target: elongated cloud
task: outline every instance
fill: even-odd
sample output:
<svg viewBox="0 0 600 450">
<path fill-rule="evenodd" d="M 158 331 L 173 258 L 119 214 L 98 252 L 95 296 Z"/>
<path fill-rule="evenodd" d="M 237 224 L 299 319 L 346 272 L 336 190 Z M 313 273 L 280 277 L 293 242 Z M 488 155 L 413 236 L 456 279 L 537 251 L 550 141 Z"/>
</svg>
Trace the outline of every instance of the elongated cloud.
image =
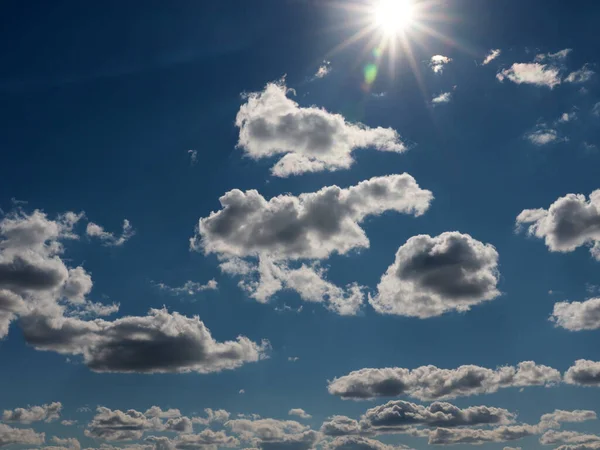
<svg viewBox="0 0 600 450">
<path fill-rule="evenodd" d="M 43 444 L 45 440 L 45 433 L 36 433 L 33 429 L 15 428 L 11 427 L 5 424 L 0 424 L 0 447 L 11 445 L 26 445 L 39 446 Z"/>
<path fill-rule="evenodd" d="M 498 253 L 492 245 L 480 242 L 468 235 L 457 232 L 447 232 L 437 236 L 421 235 L 410 238 L 405 244 L 398 249 L 394 262 L 382 277 L 377 287 L 377 294 L 373 297 L 369 297 L 369 302 L 378 313 L 417 317 L 422 319 L 440 315 L 453 310 L 463 312 L 480 303 L 491 300 L 500 295 L 497 286 L 499 276 L 497 268 L 498 260 Z"/>
<path fill-rule="evenodd" d="M 310 172 L 331 171 L 349 168 L 354 162 L 352 154 L 355 149 L 364 148 L 373 148 L 380 151 L 401 153 L 407 149 L 394 129 L 387 128 L 370 128 L 361 124 L 353 124 L 346 121 L 343 116 L 331 113 L 319 107 L 302 107 L 288 97 L 290 90 L 281 82 L 268 84 L 263 91 L 249 94 L 246 103 L 241 106 L 236 118 L 236 126 L 240 129 L 238 145 L 252 159 L 270 158 L 276 156 L 282 156 L 271 170 L 273 176 L 284 177 Z"/>
<path fill-rule="evenodd" d="M 478 445 L 486 443 L 514 441 L 530 436 L 538 434 L 539 430 L 537 426 L 524 424 L 524 425 L 503 426 L 491 429 L 465 428 L 437 428 L 430 433 L 428 443 L 431 445 L 444 445 L 467 444 Z"/>
<path fill-rule="evenodd" d="M 516 219 L 517 231 L 526 226 L 528 234 L 544 240 L 550 251 L 555 252 L 571 252 L 582 246 L 591 246 L 590 252 L 596 260 L 600 260 L 600 189 L 591 193 L 588 200 L 583 194 L 569 194 L 556 200 L 548 209 L 531 209 L 523 210 Z"/>
<path fill-rule="evenodd" d="M 551 89 L 560 84 L 561 82 L 560 70 L 555 67 L 535 62 L 533 63 L 515 63 L 510 68 L 502 70 L 495 77 L 500 81 L 508 80 L 518 84 L 531 84 L 537 86 L 547 87 Z"/>
<path fill-rule="evenodd" d="M 488 64 L 502 54 L 500 49 L 492 49 L 486 56 L 481 64 L 486 65 Z"/>
<path fill-rule="evenodd" d="M 86 229 L 86 233 L 88 236 L 100 239 L 104 245 L 117 247 L 122 245 L 135 235 L 135 231 L 128 220 L 126 218 L 123 223 L 122 231 L 120 236 L 116 236 L 115 234 L 105 231 L 103 227 L 92 222 L 89 222 Z"/>
<path fill-rule="evenodd" d="M 247 191 L 231 190 L 219 199 L 223 209 L 199 220 L 197 233 L 192 240 L 192 248 L 231 257 L 242 257 L 266 255 L 274 259 L 323 259 L 334 253 L 344 254 L 354 249 L 369 247 L 369 240 L 359 224 L 368 216 L 376 216 L 388 211 L 392 211 L 419 216 L 428 209 L 433 197 L 431 192 L 420 188 L 413 177 L 407 174 L 371 178 L 356 185 L 345 189 L 334 186 L 325 187 L 314 193 L 301 194 L 300 196 L 282 195 L 267 200 L 255 190 Z"/>
<path fill-rule="evenodd" d="M 146 317 L 126 316 L 111 322 L 98 319 L 94 321 L 86 321 L 69 317 L 59 317 L 51 319 L 41 316 L 32 316 L 22 319 L 23 332 L 28 343 L 41 350 L 51 350 L 64 354 L 81 355 L 86 365 L 96 372 L 155 373 L 165 373 L 190 372 L 207 373 L 236 368 L 248 362 L 254 362 L 264 358 L 269 347 L 268 342 L 256 343 L 241 335 L 234 341 L 218 342 L 212 336 L 210 331 L 198 317 L 189 318 L 178 313 L 170 313 L 164 309 L 160 310 L 152 309 Z"/>
<path fill-rule="evenodd" d="M 516 367 L 510 366 L 499 367 L 495 370 L 473 365 L 461 366 L 455 369 L 442 369 L 431 365 L 419 367 L 411 370 L 403 368 L 362 369 L 335 379 L 328 384 L 329 393 L 345 399 L 370 399 L 378 397 L 391 397 L 405 395 L 425 401 L 438 400 L 497 392 L 500 388 L 535 386 L 547 386 L 560 383 L 561 375 L 559 371 L 550 367 L 536 364 L 532 361 L 520 362 Z"/>
</svg>

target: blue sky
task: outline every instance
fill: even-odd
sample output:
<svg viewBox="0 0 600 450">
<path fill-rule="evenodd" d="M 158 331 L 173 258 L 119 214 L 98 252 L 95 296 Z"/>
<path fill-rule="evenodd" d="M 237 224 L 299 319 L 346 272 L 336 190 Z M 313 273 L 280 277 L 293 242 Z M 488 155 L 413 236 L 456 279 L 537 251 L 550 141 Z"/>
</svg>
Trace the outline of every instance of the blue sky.
<svg viewBox="0 0 600 450">
<path fill-rule="evenodd" d="M 243 448 L 302 450 L 393 450 L 451 446 L 455 448 L 600 449 L 600 430 L 595 412 L 600 399 L 600 355 L 596 349 L 600 318 L 600 190 L 598 179 L 600 106 L 598 71 L 600 6 L 593 1 L 523 0 L 277 0 L 223 2 L 32 2 L 4 2 L 0 30 L 0 148 L 3 156 L 0 209 L 0 448 L 132 449 L 136 450 Z"/>
</svg>

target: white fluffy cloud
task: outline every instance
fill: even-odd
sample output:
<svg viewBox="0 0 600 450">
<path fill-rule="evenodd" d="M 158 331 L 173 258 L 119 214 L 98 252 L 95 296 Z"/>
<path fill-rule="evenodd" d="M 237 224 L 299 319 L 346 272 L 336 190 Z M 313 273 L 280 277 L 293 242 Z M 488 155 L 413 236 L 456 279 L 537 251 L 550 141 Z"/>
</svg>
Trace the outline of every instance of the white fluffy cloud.
<svg viewBox="0 0 600 450">
<path fill-rule="evenodd" d="M 539 124 L 534 130 L 525 134 L 525 137 L 528 141 L 537 146 L 542 146 L 547 145 L 553 143 L 562 142 L 567 140 L 567 138 L 561 136 L 557 130 L 549 127 L 545 124 Z"/>
<path fill-rule="evenodd" d="M 531 209 L 523 210 L 516 219 L 517 230 L 521 229 L 524 225 L 528 225 L 528 234 L 543 239 L 551 252 L 570 252 L 581 246 L 587 245 L 591 247 L 590 252 L 595 259 L 600 260 L 600 189 L 590 193 L 589 200 L 582 194 L 569 194 L 556 200 L 548 209 Z"/>
<path fill-rule="evenodd" d="M 389 128 L 370 128 L 362 124 L 353 124 L 346 121 L 343 116 L 329 112 L 319 107 L 302 107 L 288 97 L 290 91 L 283 82 L 267 84 L 264 91 L 248 94 L 246 103 L 241 106 L 236 118 L 236 126 L 240 129 L 238 145 L 252 159 L 270 158 L 276 156 L 282 156 L 271 170 L 274 176 L 285 177 L 302 173 L 348 169 L 354 162 L 352 154 L 355 149 L 364 148 L 373 148 L 377 150 L 400 153 L 407 149 L 397 132 Z"/>
<path fill-rule="evenodd" d="M 598 362 L 582 359 L 575 361 L 575 364 L 568 369 L 564 376 L 564 379 L 566 383 L 587 386 L 600 386 L 600 362 Z"/>
<path fill-rule="evenodd" d="M 214 410 L 210 408 L 205 408 L 206 417 L 196 417 L 192 418 L 192 423 L 197 423 L 205 425 L 209 425 L 213 423 L 224 423 L 229 420 L 230 414 L 228 411 L 222 409 Z"/>
<path fill-rule="evenodd" d="M 113 441 L 140 440 L 145 431 L 154 430 L 160 430 L 163 428 L 162 423 L 159 417 L 147 417 L 142 413 L 135 410 L 122 411 L 118 410 L 113 410 L 103 407 L 98 407 L 97 412 L 85 431 L 85 435 L 92 438 Z"/>
<path fill-rule="evenodd" d="M 561 83 L 561 77 L 559 68 L 535 62 L 533 63 L 515 63 L 509 68 L 501 71 L 496 76 L 499 81 L 509 80 L 517 84 L 530 84 L 538 86 L 543 86 L 553 88 Z"/>
<path fill-rule="evenodd" d="M 499 275 L 497 268 L 498 260 L 498 253 L 492 245 L 480 242 L 468 235 L 457 232 L 445 232 L 438 236 L 420 235 L 411 238 L 398 249 L 394 262 L 382 277 L 377 288 L 377 295 L 368 298 L 370 303 L 378 313 L 427 318 L 440 315 L 449 311 L 467 311 L 473 306 L 493 299 L 500 295 L 497 286 Z"/>
<path fill-rule="evenodd" d="M 342 436 L 334 439 L 330 442 L 326 443 L 323 448 L 326 450 L 403 450 L 410 448 L 401 444 L 396 446 L 385 444 L 378 440 L 360 436 Z"/>
<path fill-rule="evenodd" d="M 455 369 L 442 369 L 431 365 L 410 369 L 403 368 L 361 369 L 330 381 L 328 385 L 329 393 L 345 399 L 367 399 L 405 395 L 425 401 L 438 400 L 497 392 L 500 388 L 535 386 L 547 386 L 560 383 L 561 375 L 559 371 L 550 367 L 536 364 L 532 361 L 524 361 L 515 366 L 503 366 L 494 370 L 473 365 L 461 366 Z"/>
<path fill-rule="evenodd" d="M 600 298 L 592 298 L 582 302 L 560 302 L 555 304 L 550 320 L 556 323 L 557 326 L 573 331 L 600 329 Z"/>
<path fill-rule="evenodd" d="M 552 413 L 544 414 L 539 422 L 549 428 L 559 428 L 562 423 L 577 423 L 597 419 L 597 416 L 595 412 L 590 410 L 575 410 L 571 411 L 561 410 L 556 410 Z"/>
<path fill-rule="evenodd" d="M 593 442 L 600 442 L 600 438 L 599 436 L 572 431 L 563 431 L 549 430 L 540 437 L 540 443 L 544 445 L 571 444 L 583 444 Z"/>
<path fill-rule="evenodd" d="M 270 419 L 259 419 L 255 420 L 241 419 L 227 421 L 226 425 L 231 429 L 232 433 L 237 434 L 241 440 L 246 442 L 255 447 L 265 450 L 276 450 L 284 448 L 289 448 L 295 450 L 307 450 L 313 448 L 320 438 L 320 434 L 306 426 L 295 421 Z"/>
<path fill-rule="evenodd" d="M 62 409 L 62 404 L 59 402 L 52 402 L 54 403 L 37 406 L 30 406 L 26 408 L 17 408 L 13 410 L 4 410 L 2 417 L 3 422 L 12 422 L 24 424 L 29 424 L 40 421 L 51 422 L 60 418 L 60 413 Z"/>
<path fill-rule="evenodd" d="M 294 408 L 289 410 L 288 415 L 297 416 L 303 419 L 310 419 L 312 416 L 302 409 L 300 408 Z"/>
<path fill-rule="evenodd" d="M 434 73 L 441 73 L 443 70 L 445 65 L 449 64 L 452 60 L 452 59 L 446 56 L 440 55 L 435 55 L 431 57 L 429 64 Z"/>
<path fill-rule="evenodd" d="M 196 235 L 191 240 L 192 248 L 229 257 L 241 257 L 266 255 L 274 259 L 320 259 L 328 257 L 332 253 L 344 254 L 354 249 L 368 247 L 369 241 L 364 231 L 359 225 L 367 216 L 376 216 L 388 211 L 392 211 L 419 216 L 427 210 L 433 197 L 431 192 L 420 188 L 413 177 L 407 174 L 371 178 L 356 185 L 345 189 L 334 186 L 325 187 L 314 193 L 308 193 L 297 196 L 281 195 L 267 200 L 255 190 L 246 191 L 232 190 L 220 198 L 222 209 L 200 219 Z"/>
<path fill-rule="evenodd" d="M 121 236 L 116 236 L 115 234 L 105 231 L 103 227 L 92 222 L 87 223 L 86 233 L 88 236 L 100 239 L 105 246 L 121 246 L 135 235 L 135 231 L 128 220 L 124 219 Z"/>
</svg>

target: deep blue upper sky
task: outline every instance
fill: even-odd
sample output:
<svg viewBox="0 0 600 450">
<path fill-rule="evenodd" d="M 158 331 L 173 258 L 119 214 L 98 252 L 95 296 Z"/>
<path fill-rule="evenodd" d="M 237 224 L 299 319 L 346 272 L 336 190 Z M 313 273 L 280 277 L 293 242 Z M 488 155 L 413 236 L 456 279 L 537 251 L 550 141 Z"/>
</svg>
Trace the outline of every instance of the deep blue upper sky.
<svg viewBox="0 0 600 450">
<path fill-rule="evenodd" d="M 380 59 L 377 78 L 369 90 L 364 88 L 364 67 L 375 61 L 368 37 L 332 51 L 358 31 L 359 12 L 345 8 L 352 0 L 179 1 L 175 2 L 3 2 L 0 12 L 0 150 L 2 154 L 0 200 L 4 221 L 42 211 L 52 220 L 65 211 L 86 212 L 74 230 L 80 239 L 63 239 L 64 252 L 47 258 L 60 258 L 68 268 L 82 266 L 94 279 L 89 301 L 120 304 L 119 312 L 102 320 L 145 315 L 153 307 L 200 318 L 219 343 L 244 335 L 255 343 L 269 339 L 268 358 L 212 373 L 110 373 L 92 370 L 82 354 L 36 350 L 22 325 L 30 311 L 11 321 L 9 333 L 0 341 L 0 410 L 62 402 L 61 419 L 79 420 L 76 427 L 59 423 L 5 421 L 10 428 L 44 430 L 48 447 L 52 436 L 76 437 L 84 448 L 99 448 L 104 441 L 86 435 L 97 406 L 143 412 L 154 405 L 179 409 L 185 417 L 201 415 L 208 408 L 284 420 L 297 420 L 318 431 L 326 418 L 338 414 L 358 419 L 368 409 L 398 398 L 424 405 L 430 403 L 403 395 L 363 401 L 343 400 L 327 391 L 328 381 L 363 368 L 414 368 L 427 365 L 448 369 L 470 364 L 492 369 L 529 360 L 565 372 L 579 359 L 599 361 L 598 330 L 572 331 L 548 321 L 555 303 L 596 298 L 600 264 L 583 244 L 572 251 L 551 251 L 542 239 L 515 232 L 515 219 L 525 209 L 546 208 L 568 193 L 588 195 L 599 188 L 600 118 L 592 112 L 600 99 L 598 75 L 580 83 L 566 83 L 565 76 L 584 67 L 598 70 L 600 3 L 590 0 L 439 0 L 431 8 L 433 17 L 422 19 L 436 34 L 415 31 L 407 35 L 415 65 L 401 47 Z M 221 255 L 189 250 L 198 220 L 222 209 L 219 198 L 233 189 L 256 190 L 267 200 L 282 193 L 295 196 L 335 185 L 345 189 L 371 178 L 406 173 L 435 196 L 428 210 L 419 217 L 393 211 L 367 216 L 361 225 L 371 246 L 326 258 L 281 260 L 294 266 L 319 263 L 328 281 L 341 287 L 355 282 L 364 287 L 365 301 L 358 315 L 340 316 L 290 289 L 278 292 L 262 305 L 237 285 L 241 278 L 219 270 Z M 240 145 L 236 116 L 248 92 L 259 92 L 284 77 L 292 99 L 303 108 L 314 106 L 342 115 L 347 121 L 396 130 L 409 151 L 399 153 L 373 151 L 370 144 L 355 151 L 351 168 L 278 177 L 269 172 L 280 157 L 252 160 Z M 430 318 L 378 314 L 368 302 L 399 248 L 415 235 L 435 236 L 454 230 L 496 247 L 499 295 L 464 312 L 452 311 Z M 514 387 L 479 396 L 462 396 L 448 401 L 461 408 L 479 404 L 519 413 L 515 423 L 538 424 L 541 415 L 556 410 L 594 410 L 600 402 L 600 389 L 562 383 L 552 387 Z M 551 54 L 572 48 L 566 58 L 541 62 L 560 71 L 563 82 L 553 87 L 495 77 L 517 63 L 533 64 L 536 55 Z M 119 237 L 124 218 L 130 222 L 136 234 L 120 246 L 86 232 L 86 223 L 94 222 Z M 394 433 L 368 437 L 419 449 L 428 447 L 427 438 Z M 189 295 L 158 288 L 158 282 L 176 288 L 189 280 L 204 284 L 214 278 L 219 286 Z M 486 447 L 543 448 L 539 433 L 515 442 L 488 443 Z M 600 434 L 598 420 L 564 425 L 564 429 Z M 528 138 L 535 130 L 556 131 L 554 142 L 541 144 Z M 438 74 L 429 65 L 434 54 L 452 58 Z M 302 408 L 313 416 L 306 420 L 287 416 L 290 408 Z M 331 72 L 321 79 L 313 77 L 324 60 L 330 61 Z M 433 105 L 432 98 L 450 91 L 450 102 Z M 486 66 L 481 63 L 492 48 L 502 52 Z M 149 431 L 142 436 L 161 435 L 180 440 L 168 431 Z M 560 115 L 575 112 L 576 118 L 561 124 Z M 239 447 L 267 446 L 261 441 L 247 441 Z M 3 246 L 0 251 L 3 263 L 12 257 Z M 142 440 L 110 442 L 120 447 Z M 32 304 L 27 290 L 15 292 Z M 197 162 L 192 164 L 188 150 L 197 151 Z M 223 430 L 241 439 L 227 424 Z M 44 448 L 32 442 L 22 448 Z M 76 412 L 85 405 L 93 412 Z"/>
</svg>

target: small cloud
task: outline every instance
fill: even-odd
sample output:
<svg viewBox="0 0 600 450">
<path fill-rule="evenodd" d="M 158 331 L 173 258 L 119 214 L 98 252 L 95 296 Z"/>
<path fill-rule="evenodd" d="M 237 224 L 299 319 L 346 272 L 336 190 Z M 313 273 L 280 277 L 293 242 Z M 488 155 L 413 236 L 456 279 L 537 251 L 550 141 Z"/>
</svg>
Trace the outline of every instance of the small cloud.
<svg viewBox="0 0 600 450">
<path fill-rule="evenodd" d="M 584 141 L 582 144 L 583 147 L 586 152 L 591 153 L 595 153 L 598 149 L 598 148 L 595 144 Z"/>
<path fill-rule="evenodd" d="M 10 200 L 13 205 L 17 206 L 24 205 L 28 204 L 28 201 L 20 200 L 19 200 L 14 197 L 12 197 L 11 200 Z"/>
<path fill-rule="evenodd" d="M 83 413 L 90 412 L 92 411 L 90 407 L 86 406 L 83 406 L 76 409 L 76 412 Z"/>
<path fill-rule="evenodd" d="M 62 420 L 61 423 L 64 426 L 72 426 L 76 424 L 77 424 L 77 420 Z"/>
<path fill-rule="evenodd" d="M 245 390 L 244 389 L 240 389 L 238 393 L 241 394 L 245 394 Z"/>
<path fill-rule="evenodd" d="M 451 62 L 452 60 L 453 59 L 446 56 L 440 55 L 435 55 L 433 56 L 432 56 L 429 64 L 434 73 L 441 73 L 443 70 L 445 65 Z"/>
<path fill-rule="evenodd" d="M 315 79 L 319 79 L 323 78 L 331 73 L 332 70 L 330 61 L 325 60 L 322 64 L 318 69 L 313 78 Z"/>
<path fill-rule="evenodd" d="M 506 79 L 517 84 L 530 84 L 538 86 L 544 86 L 551 89 L 561 83 L 560 71 L 557 67 L 541 64 L 537 63 L 515 63 L 510 68 L 502 70 L 495 76 L 501 83 Z"/>
<path fill-rule="evenodd" d="M 452 93 L 450 92 L 445 92 L 432 99 L 432 103 L 435 104 L 439 104 L 448 103 L 451 101 L 452 97 Z"/>
<path fill-rule="evenodd" d="M 218 290 L 218 282 L 214 279 L 210 279 L 206 284 L 202 284 L 197 282 L 189 281 L 185 282 L 182 286 L 176 287 L 172 287 L 167 285 L 163 283 L 157 283 L 156 285 L 159 289 L 168 293 L 172 295 L 187 295 L 191 296 L 203 291 L 210 290 Z"/>
<path fill-rule="evenodd" d="M 576 112 L 566 113 L 568 112 L 566 112 L 561 115 L 561 116 L 557 121 L 557 123 L 566 123 L 571 122 L 577 119 L 577 115 Z"/>
<path fill-rule="evenodd" d="M 591 70 L 586 63 L 581 69 L 570 73 L 564 80 L 565 82 L 572 83 L 584 83 L 590 80 L 595 74 L 595 72 Z"/>
<path fill-rule="evenodd" d="M 554 143 L 567 141 L 568 139 L 564 137 L 560 137 L 557 130 L 547 127 L 546 124 L 539 124 L 535 130 L 526 134 L 525 137 L 528 140 L 533 144 L 537 146 L 542 146 Z"/>
<path fill-rule="evenodd" d="M 487 55 L 483 61 L 482 64 L 485 65 L 489 64 L 492 61 L 498 57 L 501 53 L 501 49 L 492 49 Z"/>
<path fill-rule="evenodd" d="M 115 234 L 105 231 L 103 227 L 92 222 L 89 222 L 86 229 L 86 234 L 91 237 L 99 238 L 105 246 L 121 246 L 136 234 L 129 221 L 126 218 L 123 222 L 122 232 L 119 238 Z"/>
<path fill-rule="evenodd" d="M 383 92 L 379 93 L 372 93 L 372 96 L 376 98 L 382 98 L 386 96 L 387 94 L 386 92 Z"/>
<path fill-rule="evenodd" d="M 309 419 L 313 417 L 301 408 L 294 408 L 289 410 L 288 415 L 292 416 L 296 416 L 301 418 L 304 419 Z"/>
<path fill-rule="evenodd" d="M 600 102 L 599 102 L 595 104 L 592 109 L 592 114 L 596 116 L 600 117 Z"/>
<path fill-rule="evenodd" d="M 198 158 L 198 151 L 196 150 L 191 149 L 186 152 L 189 154 L 190 160 L 190 164 L 193 166 L 197 164 Z"/>
<path fill-rule="evenodd" d="M 534 61 L 538 62 L 549 61 L 557 62 L 558 61 L 563 61 L 570 53 L 573 49 L 567 48 L 554 53 L 538 54 L 535 57 Z"/>
<path fill-rule="evenodd" d="M 299 360 L 301 358 L 297 357 L 289 357 L 287 358 L 289 362 L 295 362 Z"/>
</svg>

